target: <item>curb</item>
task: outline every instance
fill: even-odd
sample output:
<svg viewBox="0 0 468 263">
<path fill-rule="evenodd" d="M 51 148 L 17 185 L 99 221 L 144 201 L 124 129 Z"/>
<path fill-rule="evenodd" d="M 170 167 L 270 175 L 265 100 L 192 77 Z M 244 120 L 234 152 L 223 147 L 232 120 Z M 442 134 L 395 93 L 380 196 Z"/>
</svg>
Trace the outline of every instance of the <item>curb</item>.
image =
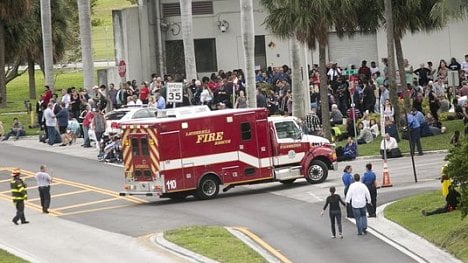
<svg viewBox="0 0 468 263">
<path fill-rule="evenodd" d="M 174 254 L 182 257 L 188 260 L 193 262 L 204 263 L 219 263 L 219 262 L 206 257 L 179 246 L 173 243 L 166 240 L 163 233 L 158 233 L 150 237 L 150 241 Z"/>
<path fill-rule="evenodd" d="M 355 160 L 359 160 L 376 159 L 382 159 L 382 156 L 380 155 L 372 155 L 370 156 L 359 156 L 355 158 Z M 448 153 L 448 150 L 434 150 L 432 151 L 425 151 L 424 154 L 425 155 L 427 154 L 428 155 L 446 153 Z M 402 153 L 402 157 L 409 157 L 411 156 L 410 153 Z M 395 159 L 397 159 L 396 157 Z"/>
<path fill-rule="evenodd" d="M 228 231 L 245 244 L 254 250 L 268 262 L 271 263 L 281 263 L 286 261 L 281 260 L 265 248 L 251 237 L 247 235 L 243 232 L 241 230 L 245 228 L 235 227 L 225 227 Z"/>
</svg>

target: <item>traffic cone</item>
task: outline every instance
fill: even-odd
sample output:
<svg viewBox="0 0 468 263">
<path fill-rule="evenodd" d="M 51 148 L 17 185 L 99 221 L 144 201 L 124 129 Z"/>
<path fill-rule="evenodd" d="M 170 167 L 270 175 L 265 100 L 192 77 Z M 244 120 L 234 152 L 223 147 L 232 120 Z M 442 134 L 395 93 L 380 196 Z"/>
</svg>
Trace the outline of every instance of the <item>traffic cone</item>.
<svg viewBox="0 0 468 263">
<path fill-rule="evenodd" d="M 384 161 L 383 174 L 383 181 L 381 187 L 392 187 L 393 185 L 391 184 L 390 177 L 388 170 L 387 163 L 388 162 Z"/>
</svg>

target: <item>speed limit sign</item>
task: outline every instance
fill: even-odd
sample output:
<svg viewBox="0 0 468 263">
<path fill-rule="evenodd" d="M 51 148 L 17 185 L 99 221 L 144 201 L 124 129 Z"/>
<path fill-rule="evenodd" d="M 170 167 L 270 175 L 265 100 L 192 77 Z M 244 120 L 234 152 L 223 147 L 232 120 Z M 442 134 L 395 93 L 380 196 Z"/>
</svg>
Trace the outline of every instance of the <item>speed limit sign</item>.
<svg viewBox="0 0 468 263">
<path fill-rule="evenodd" d="M 183 102 L 183 84 L 181 83 L 167 83 L 167 102 L 179 103 Z"/>
</svg>

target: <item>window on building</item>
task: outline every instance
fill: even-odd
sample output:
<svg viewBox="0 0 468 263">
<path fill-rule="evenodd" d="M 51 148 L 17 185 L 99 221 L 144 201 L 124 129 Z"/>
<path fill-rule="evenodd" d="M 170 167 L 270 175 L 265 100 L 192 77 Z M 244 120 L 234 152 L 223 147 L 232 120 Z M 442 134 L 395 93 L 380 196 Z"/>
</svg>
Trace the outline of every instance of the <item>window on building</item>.
<svg viewBox="0 0 468 263">
<path fill-rule="evenodd" d="M 255 36 L 255 66 L 260 66 L 261 69 L 265 69 L 266 67 L 266 53 L 265 40 L 265 36 L 263 35 L 259 36 Z"/>
<path fill-rule="evenodd" d="M 207 15 L 212 14 L 214 13 L 213 8 L 213 2 L 211 1 L 198 1 L 196 2 L 192 2 L 192 15 Z M 179 16 L 181 15 L 180 4 L 178 3 L 166 3 L 162 5 L 162 9 L 163 17 L 168 17 Z"/>
<path fill-rule="evenodd" d="M 175 40 L 173 41 L 166 41 L 165 44 L 166 66 L 166 72 L 169 74 L 178 74 L 182 73 L 185 74 L 185 63 L 184 52 L 183 41 L 181 40 Z"/>
<path fill-rule="evenodd" d="M 194 40 L 195 51 L 196 65 L 198 72 L 217 72 L 217 61 L 216 46 L 216 42 L 214 38 L 210 39 L 198 39 Z"/>
</svg>

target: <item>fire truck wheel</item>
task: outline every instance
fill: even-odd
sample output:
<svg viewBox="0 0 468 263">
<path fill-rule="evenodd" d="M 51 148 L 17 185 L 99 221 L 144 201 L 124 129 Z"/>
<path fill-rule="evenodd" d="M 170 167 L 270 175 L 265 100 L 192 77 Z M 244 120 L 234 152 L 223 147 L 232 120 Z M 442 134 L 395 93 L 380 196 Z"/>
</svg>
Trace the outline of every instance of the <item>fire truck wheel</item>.
<svg viewBox="0 0 468 263">
<path fill-rule="evenodd" d="M 214 198 L 218 195 L 219 191 L 219 181 L 217 177 L 213 175 L 208 175 L 203 177 L 197 189 L 196 194 L 197 198 L 198 198 L 202 200 L 206 200 Z"/>
<path fill-rule="evenodd" d="M 306 179 L 309 183 L 313 184 L 320 183 L 326 180 L 326 179 L 328 175 L 328 171 L 327 167 L 325 163 L 319 160 L 313 160 L 310 164 L 309 169 L 308 167 Z"/>
</svg>

